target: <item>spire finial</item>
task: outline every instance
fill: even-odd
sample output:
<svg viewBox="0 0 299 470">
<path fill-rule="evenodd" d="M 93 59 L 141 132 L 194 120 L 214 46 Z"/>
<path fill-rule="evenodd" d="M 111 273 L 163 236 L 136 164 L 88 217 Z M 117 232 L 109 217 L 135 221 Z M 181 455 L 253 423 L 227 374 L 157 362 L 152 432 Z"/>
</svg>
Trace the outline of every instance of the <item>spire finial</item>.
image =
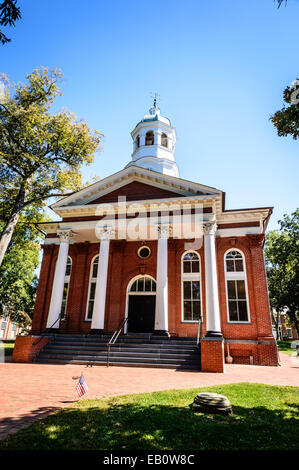
<svg viewBox="0 0 299 470">
<path fill-rule="evenodd" d="M 155 114 L 160 111 L 160 110 L 157 103 L 159 97 L 159 99 L 161 99 L 160 95 L 156 92 L 150 94 L 150 95 L 153 100 L 153 107 L 149 109 L 150 113 L 151 114 Z"/>
</svg>

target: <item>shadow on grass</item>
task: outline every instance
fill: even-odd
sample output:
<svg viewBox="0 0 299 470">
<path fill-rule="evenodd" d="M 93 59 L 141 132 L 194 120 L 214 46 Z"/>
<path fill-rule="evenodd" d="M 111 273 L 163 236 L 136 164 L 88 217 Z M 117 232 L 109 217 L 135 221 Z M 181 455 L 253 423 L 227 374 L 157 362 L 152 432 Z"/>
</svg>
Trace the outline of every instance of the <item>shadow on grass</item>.
<svg viewBox="0 0 299 470">
<path fill-rule="evenodd" d="M 87 405 L 84 401 L 72 408 L 65 409 L 0 442 L 0 449 L 85 450 L 160 450 L 164 449 L 189 450 L 216 449 L 216 450 L 241 449 L 255 450 L 260 449 L 298 449 L 298 443 L 296 439 L 298 435 L 298 407 L 291 403 L 285 404 L 285 409 L 271 409 L 261 406 L 249 408 L 233 405 L 233 415 L 227 416 L 201 414 L 192 412 L 187 405 L 181 406 L 172 406 L 163 404 L 117 403 L 110 399 L 96 406 Z M 33 413 L 40 416 L 56 410 L 39 408 Z"/>
<path fill-rule="evenodd" d="M 45 418 L 49 415 L 61 409 L 57 407 L 41 407 L 37 409 L 30 412 L 30 414 L 24 415 L 20 417 L 8 417 L 0 420 L 0 439 L 2 439 L 12 432 L 16 432 L 24 427 L 26 427 L 34 423 L 36 420 Z M 1 440 L 0 442 L 0 450 L 1 448 Z"/>
</svg>

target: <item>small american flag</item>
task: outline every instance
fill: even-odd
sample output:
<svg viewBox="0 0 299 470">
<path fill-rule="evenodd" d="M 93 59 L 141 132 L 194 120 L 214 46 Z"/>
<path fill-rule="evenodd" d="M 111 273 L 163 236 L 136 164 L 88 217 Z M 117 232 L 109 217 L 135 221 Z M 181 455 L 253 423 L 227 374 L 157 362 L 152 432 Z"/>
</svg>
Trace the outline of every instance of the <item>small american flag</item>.
<svg viewBox="0 0 299 470">
<path fill-rule="evenodd" d="M 77 392 L 79 396 L 80 397 L 85 394 L 88 390 L 88 387 L 83 375 L 81 374 L 80 378 L 76 387 Z"/>
</svg>

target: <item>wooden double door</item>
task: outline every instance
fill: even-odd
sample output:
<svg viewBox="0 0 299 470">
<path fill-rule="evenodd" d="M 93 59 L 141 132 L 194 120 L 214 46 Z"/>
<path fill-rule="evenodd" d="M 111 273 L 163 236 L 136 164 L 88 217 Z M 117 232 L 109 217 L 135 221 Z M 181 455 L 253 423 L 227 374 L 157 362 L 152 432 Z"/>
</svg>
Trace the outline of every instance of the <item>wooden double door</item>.
<svg viewBox="0 0 299 470">
<path fill-rule="evenodd" d="M 154 332 L 155 318 L 155 305 L 156 295 L 129 295 L 128 314 L 128 332 L 141 333 L 150 333 Z"/>
</svg>

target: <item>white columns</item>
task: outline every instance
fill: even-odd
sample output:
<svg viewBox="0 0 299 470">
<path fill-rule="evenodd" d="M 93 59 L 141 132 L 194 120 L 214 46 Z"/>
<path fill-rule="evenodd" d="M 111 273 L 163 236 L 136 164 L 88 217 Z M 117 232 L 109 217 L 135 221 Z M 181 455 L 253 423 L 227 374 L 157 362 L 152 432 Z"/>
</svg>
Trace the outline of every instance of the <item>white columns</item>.
<svg viewBox="0 0 299 470">
<path fill-rule="evenodd" d="M 205 265 L 206 296 L 206 305 L 207 331 L 206 336 L 217 337 L 222 337 L 220 320 L 219 299 L 218 292 L 217 269 L 216 261 L 215 238 L 215 234 L 217 227 L 215 220 L 204 224 L 204 243 Z"/>
<path fill-rule="evenodd" d="M 100 245 L 98 270 L 97 274 L 96 289 L 94 303 L 92 320 L 90 333 L 100 334 L 104 332 L 105 311 L 106 299 L 106 289 L 107 283 L 108 265 L 109 255 L 110 239 L 113 235 L 113 230 L 109 227 L 105 227 L 100 229 L 97 229 L 97 233 L 101 240 Z"/>
<path fill-rule="evenodd" d="M 155 321 L 155 334 L 168 335 L 168 239 L 170 231 L 169 225 L 162 225 L 158 227 L 159 235 L 158 241 L 157 264 L 157 283 L 156 298 Z"/>
<path fill-rule="evenodd" d="M 58 329 L 60 325 L 60 317 L 62 302 L 64 285 L 64 281 L 67 261 L 68 255 L 69 243 L 71 235 L 71 230 L 66 230 L 58 233 L 60 239 L 60 243 L 57 261 L 56 262 L 53 284 L 50 304 L 47 322 L 47 329 Z"/>
</svg>

